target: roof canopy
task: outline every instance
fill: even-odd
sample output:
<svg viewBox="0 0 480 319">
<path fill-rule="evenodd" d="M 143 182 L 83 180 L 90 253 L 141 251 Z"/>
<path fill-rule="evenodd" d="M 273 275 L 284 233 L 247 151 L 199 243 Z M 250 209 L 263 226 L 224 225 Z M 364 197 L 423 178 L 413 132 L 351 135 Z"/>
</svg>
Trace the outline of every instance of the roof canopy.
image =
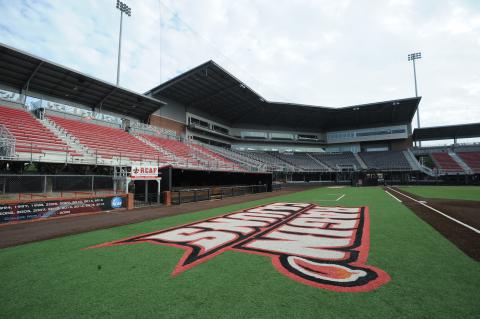
<svg viewBox="0 0 480 319">
<path fill-rule="evenodd" d="M 438 140 L 452 139 L 465 138 L 471 138 L 480 137 L 480 123 L 472 123 L 470 124 L 466 124 L 445 126 L 429 127 L 425 128 L 415 129 L 413 135 L 413 140 L 417 141 Z"/>
<path fill-rule="evenodd" d="M 323 107 L 275 102 L 268 101 L 213 61 L 208 61 L 152 89 L 145 93 L 160 99 L 165 98 L 180 102 L 188 107 L 192 107 L 222 119 L 232 125 L 255 125 L 267 127 L 301 127 L 308 130 L 317 131 L 325 129 L 346 129 L 354 127 L 359 127 L 389 125 L 410 123 L 418 106 L 420 98 L 411 98 L 360 105 L 338 108 Z"/>
<path fill-rule="evenodd" d="M 19 90 L 26 90 L 74 102 L 95 108 L 126 115 L 139 119 L 146 119 L 152 113 L 165 104 L 157 99 L 133 92 L 106 82 L 23 52 L 0 43 L 0 83 Z"/>
</svg>

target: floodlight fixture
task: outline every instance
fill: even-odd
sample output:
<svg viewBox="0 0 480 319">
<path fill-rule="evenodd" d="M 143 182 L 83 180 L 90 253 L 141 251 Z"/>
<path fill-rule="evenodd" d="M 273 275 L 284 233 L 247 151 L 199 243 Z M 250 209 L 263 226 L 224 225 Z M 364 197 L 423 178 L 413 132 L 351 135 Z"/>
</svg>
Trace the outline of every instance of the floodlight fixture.
<svg viewBox="0 0 480 319">
<path fill-rule="evenodd" d="M 408 54 L 408 61 L 412 61 L 417 59 L 421 59 L 421 52 L 417 52 L 417 53 Z"/>
<path fill-rule="evenodd" d="M 418 97 L 418 92 L 416 74 L 416 69 L 415 60 L 420 59 L 422 58 L 421 53 L 422 52 L 418 52 L 414 53 L 408 54 L 408 61 L 412 61 L 413 67 L 414 78 L 415 90 L 415 96 Z M 419 107 L 417 107 L 417 128 L 420 128 L 420 118 Z M 419 146 L 421 146 L 421 142 L 419 142 Z"/>
</svg>

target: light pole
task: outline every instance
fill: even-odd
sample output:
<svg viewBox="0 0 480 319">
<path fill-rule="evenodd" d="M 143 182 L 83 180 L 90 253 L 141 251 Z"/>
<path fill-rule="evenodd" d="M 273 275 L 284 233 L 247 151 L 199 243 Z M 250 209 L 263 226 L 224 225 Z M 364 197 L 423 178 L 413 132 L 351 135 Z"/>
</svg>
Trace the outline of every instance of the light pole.
<svg viewBox="0 0 480 319">
<path fill-rule="evenodd" d="M 120 71 L 121 50 L 122 36 L 122 31 L 123 13 L 124 13 L 129 16 L 131 16 L 131 8 L 129 7 L 124 3 L 118 0 L 117 0 L 116 7 L 116 8 L 120 10 L 121 13 L 120 18 L 120 23 L 119 42 L 118 55 L 117 70 L 117 74 L 116 83 L 117 87 L 119 85 Z"/>
<path fill-rule="evenodd" d="M 415 60 L 421 58 L 421 52 L 417 52 L 417 53 L 408 54 L 408 61 L 412 61 L 413 65 L 414 78 L 415 90 L 415 96 L 418 97 L 418 93 L 416 75 L 416 71 Z M 420 128 L 420 118 L 419 105 L 417 108 L 417 128 Z M 421 143 L 419 140 L 419 145 L 421 148 Z"/>
</svg>

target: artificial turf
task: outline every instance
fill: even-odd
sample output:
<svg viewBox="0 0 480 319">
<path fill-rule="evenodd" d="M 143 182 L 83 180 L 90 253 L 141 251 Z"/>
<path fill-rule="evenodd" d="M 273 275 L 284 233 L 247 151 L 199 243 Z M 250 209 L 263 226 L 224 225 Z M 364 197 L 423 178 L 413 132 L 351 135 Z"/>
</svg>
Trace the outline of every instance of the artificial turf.
<svg viewBox="0 0 480 319">
<path fill-rule="evenodd" d="M 405 207 L 384 192 L 380 187 L 334 189 L 322 188 L 208 210 L 30 244 L 0 250 L 0 291 L 3 300 L 0 310 L 1 318 L 73 318 L 109 317 L 140 318 L 146 317 L 165 318 L 368 318 L 477 318 L 480 313 L 480 266 Z M 321 205 L 369 206 L 371 221 L 370 252 L 367 264 L 383 269 L 392 277 L 390 282 L 374 291 L 363 293 L 340 293 L 307 286 L 282 275 L 274 269 L 268 257 L 228 251 L 175 277 L 170 275 L 183 253 L 182 249 L 146 243 L 84 250 L 86 247 L 218 215 L 274 201 L 309 202 Z M 339 202 L 328 201 L 331 193 L 346 194 Z"/>
<path fill-rule="evenodd" d="M 407 187 L 401 187 L 401 189 L 421 197 L 428 198 L 447 199 L 470 200 L 480 201 L 480 186 L 409 186 Z"/>
</svg>

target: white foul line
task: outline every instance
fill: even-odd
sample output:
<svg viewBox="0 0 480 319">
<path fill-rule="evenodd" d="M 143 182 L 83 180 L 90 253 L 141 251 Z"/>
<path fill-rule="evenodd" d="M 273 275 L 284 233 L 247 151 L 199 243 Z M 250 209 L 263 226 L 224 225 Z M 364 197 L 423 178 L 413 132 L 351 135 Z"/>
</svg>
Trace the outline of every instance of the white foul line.
<svg viewBox="0 0 480 319">
<path fill-rule="evenodd" d="M 334 201 L 339 201 L 341 199 L 346 195 L 344 194 L 342 195 L 338 198 Z"/>
<path fill-rule="evenodd" d="M 389 192 L 385 190 L 385 192 L 395 199 L 396 200 L 401 203 L 402 201 Z"/>
<path fill-rule="evenodd" d="M 451 220 L 473 231 L 478 234 L 480 234 L 480 230 L 475 229 L 475 228 L 460 221 L 426 204 L 400 192 L 388 187 L 390 190 L 400 194 L 434 211 Z"/>
</svg>

